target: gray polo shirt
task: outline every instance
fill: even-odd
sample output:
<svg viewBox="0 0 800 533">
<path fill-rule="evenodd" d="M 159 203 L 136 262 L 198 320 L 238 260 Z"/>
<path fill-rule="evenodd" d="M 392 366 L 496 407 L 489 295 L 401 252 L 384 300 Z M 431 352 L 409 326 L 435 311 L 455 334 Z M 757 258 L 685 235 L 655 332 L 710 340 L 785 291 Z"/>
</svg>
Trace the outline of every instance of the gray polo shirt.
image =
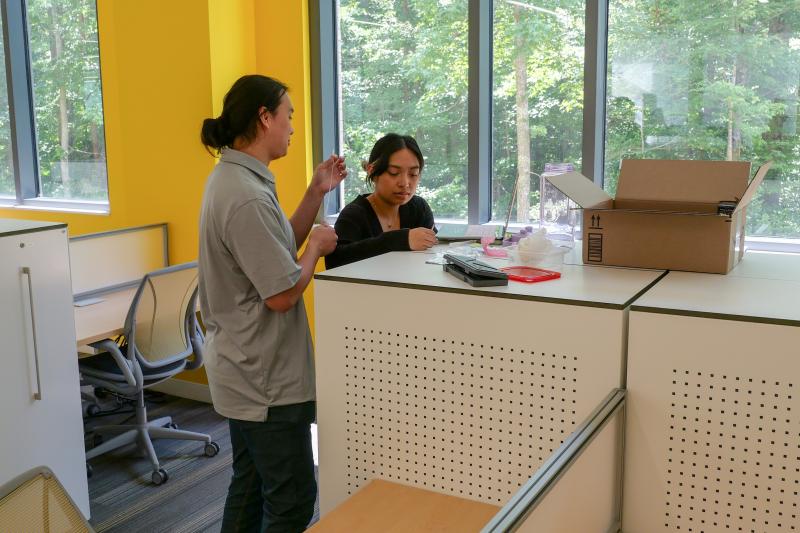
<svg viewBox="0 0 800 533">
<path fill-rule="evenodd" d="M 274 176 L 263 163 L 248 155 L 232 149 L 225 149 L 219 162 L 208 178 L 201 208 L 199 254 L 199 296 L 203 321 L 206 326 L 205 365 L 215 410 L 225 417 L 251 421 L 266 421 L 269 406 L 293 404 L 316 399 L 312 343 L 303 298 L 286 313 L 274 312 L 265 305 L 264 300 L 295 285 L 301 274 L 292 226 L 277 202 Z"/>
</svg>

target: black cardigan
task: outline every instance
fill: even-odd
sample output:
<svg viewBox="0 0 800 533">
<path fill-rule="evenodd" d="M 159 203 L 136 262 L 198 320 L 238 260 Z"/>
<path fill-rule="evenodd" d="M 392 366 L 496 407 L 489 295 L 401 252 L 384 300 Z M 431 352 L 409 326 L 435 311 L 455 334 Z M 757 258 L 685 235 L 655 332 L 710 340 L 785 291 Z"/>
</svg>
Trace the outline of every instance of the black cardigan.
<svg viewBox="0 0 800 533">
<path fill-rule="evenodd" d="M 391 231 L 383 232 L 380 222 L 367 198 L 368 194 L 362 194 L 357 197 L 340 212 L 334 227 L 338 236 L 337 248 L 325 258 L 326 268 L 332 268 L 393 251 L 410 251 L 408 237 L 409 229 L 420 227 L 433 228 L 434 222 L 433 213 L 425 200 L 415 195 L 405 204 L 399 207 L 400 229 Z"/>
</svg>

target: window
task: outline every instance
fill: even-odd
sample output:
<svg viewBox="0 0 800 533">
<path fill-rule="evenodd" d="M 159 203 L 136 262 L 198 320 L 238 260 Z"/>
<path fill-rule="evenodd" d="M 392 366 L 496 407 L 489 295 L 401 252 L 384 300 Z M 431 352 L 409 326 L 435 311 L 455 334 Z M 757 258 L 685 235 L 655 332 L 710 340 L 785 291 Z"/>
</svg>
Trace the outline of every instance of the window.
<svg viewBox="0 0 800 533">
<path fill-rule="evenodd" d="M 340 0 L 339 5 L 339 44 L 341 67 L 340 79 L 343 149 L 348 162 L 350 175 L 344 186 L 344 201 L 349 202 L 358 194 L 371 190 L 364 180 L 365 174 L 359 163 L 367 159 L 374 142 L 388 132 L 414 135 L 422 149 L 426 164 L 417 193 L 428 201 L 437 217 L 466 219 L 467 203 L 467 2 L 463 0 L 417 0 L 398 2 L 375 0 Z"/>
<path fill-rule="evenodd" d="M 3 85 L 0 88 L 0 199 L 5 198 L 11 198 L 15 197 L 15 185 L 14 176 L 12 170 L 13 166 L 9 156 L 11 148 L 11 136 L 7 86 Z M 2 73 L 2 79 L 5 79 L 6 71 L 6 65 L 4 48 L 4 41 L 2 29 L 3 22 L 0 18 L 0 46 L 0 66 L 0 73 Z"/>
<path fill-rule="evenodd" d="M 546 163 L 579 163 L 581 159 L 583 116 L 584 39 L 584 0 L 569 2 L 553 0 L 526 2 L 511 0 L 495 1 L 493 32 L 493 108 L 492 218 L 504 221 L 510 201 L 514 197 L 511 220 L 522 223 L 540 220 L 540 176 Z"/>
<path fill-rule="evenodd" d="M 3 3 L 3 24 L 8 31 L 3 32 L 4 69 L 8 90 L 0 93 L 5 103 L 0 110 L 0 143 L 3 149 L 0 158 L 0 196 L 11 197 L 16 204 L 65 208 L 71 207 L 104 210 L 107 206 L 108 196 L 96 8 L 95 2 L 86 0 L 15 0 Z"/>
<path fill-rule="evenodd" d="M 538 224 L 541 214 L 539 176 L 548 164 L 569 164 L 614 194 L 620 161 L 625 158 L 728 159 L 753 161 L 754 167 L 772 159 L 775 163 L 748 211 L 749 247 L 776 237 L 784 249 L 800 250 L 800 138 L 797 127 L 800 68 L 800 21 L 791 2 L 772 0 L 745 2 L 663 2 L 652 0 L 493 0 L 320 0 L 316 12 L 320 36 L 318 72 L 325 72 L 328 80 L 321 107 L 331 118 L 315 127 L 329 130 L 327 150 L 343 150 L 351 166 L 343 200 L 367 190 L 358 165 L 379 135 L 395 129 L 416 135 L 432 166 L 423 172 L 420 193 L 430 201 L 437 218 L 466 218 L 471 223 L 504 220 L 510 204 L 512 222 Z M 334 50 L 331 70 L 323 71 L 325 48 Z"/>
<path fill-rule="evenodd" d="M 736 3 L 732 2 L 654 3 L 647 0 L 611 0 L 609 11 L 608 66 L 605 189 L 615 191 L 620 159 L 629 158 L 744 160 L 759 164 L 773 159 L 775 163 L 748 210 L 748 236 L 800 237 L 800 138 L 797 127 L 797 102 L 800 79 L 800 22 L 793 2 Z"/>
</svg>

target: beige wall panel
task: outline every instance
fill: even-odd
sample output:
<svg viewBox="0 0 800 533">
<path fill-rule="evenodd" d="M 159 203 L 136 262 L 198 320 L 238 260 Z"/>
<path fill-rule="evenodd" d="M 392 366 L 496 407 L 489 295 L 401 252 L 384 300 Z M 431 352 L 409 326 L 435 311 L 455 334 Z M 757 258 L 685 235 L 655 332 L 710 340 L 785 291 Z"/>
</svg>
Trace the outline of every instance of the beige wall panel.
<svg viewBox="0 0 800 533">
<path fill-rule="evenodd" d="M 73 294 L 77 294 L 139 280 L 147 273 L 167 266 L 165 254 L 165 240 L 166 226 L 149 226 L 136 231 L 116 232 L 83 238 L 71 239 L 69 247 Z"/>
</svg>

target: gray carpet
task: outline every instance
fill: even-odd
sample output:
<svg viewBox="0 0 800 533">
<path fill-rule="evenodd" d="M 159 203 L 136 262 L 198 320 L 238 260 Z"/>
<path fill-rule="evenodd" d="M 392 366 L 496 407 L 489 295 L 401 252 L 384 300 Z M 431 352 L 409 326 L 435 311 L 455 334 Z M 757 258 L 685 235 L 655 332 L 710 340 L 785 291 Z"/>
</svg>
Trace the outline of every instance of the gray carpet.
<svg viewBox="0 0 800 533">
<path fill-rule="evenodd" d="M 154 395 L 148 403 L 148 417 L 152 419 L 164 416 L 172 416 L 174 422 L 182 429 L 207 433 L 220 445 L 220 452 L 213 458 L 203 456 L 203 444 L 199 442 L 156 440 L 154 446 L 162 466 L 168 472 L 169 480 L 159 487 L 150 482 L 150 464 L 130 446 L 91 460 L 93 474 L 89 479 L 89 492 L 92 517 L 90 522 L 98 532 L 164 532 L 177 533 L 200 532 L 216 532 L 220 530 L 224 502 L 231 473 L 231 451 L 227 420 L 215 413 L 209 404 L 162 395 Z M 93 442 L 92 427 L 103 424 L 121 423 L 131 414 L 115 413 L 86 420 L 86 444 L 89 449 Z M 115 403 L 112 398 L 103 401 L 103 410 L 114 409 Z M 319 512 L 317 503 L 312 523 L 317 522 Z"/>
</svg>

